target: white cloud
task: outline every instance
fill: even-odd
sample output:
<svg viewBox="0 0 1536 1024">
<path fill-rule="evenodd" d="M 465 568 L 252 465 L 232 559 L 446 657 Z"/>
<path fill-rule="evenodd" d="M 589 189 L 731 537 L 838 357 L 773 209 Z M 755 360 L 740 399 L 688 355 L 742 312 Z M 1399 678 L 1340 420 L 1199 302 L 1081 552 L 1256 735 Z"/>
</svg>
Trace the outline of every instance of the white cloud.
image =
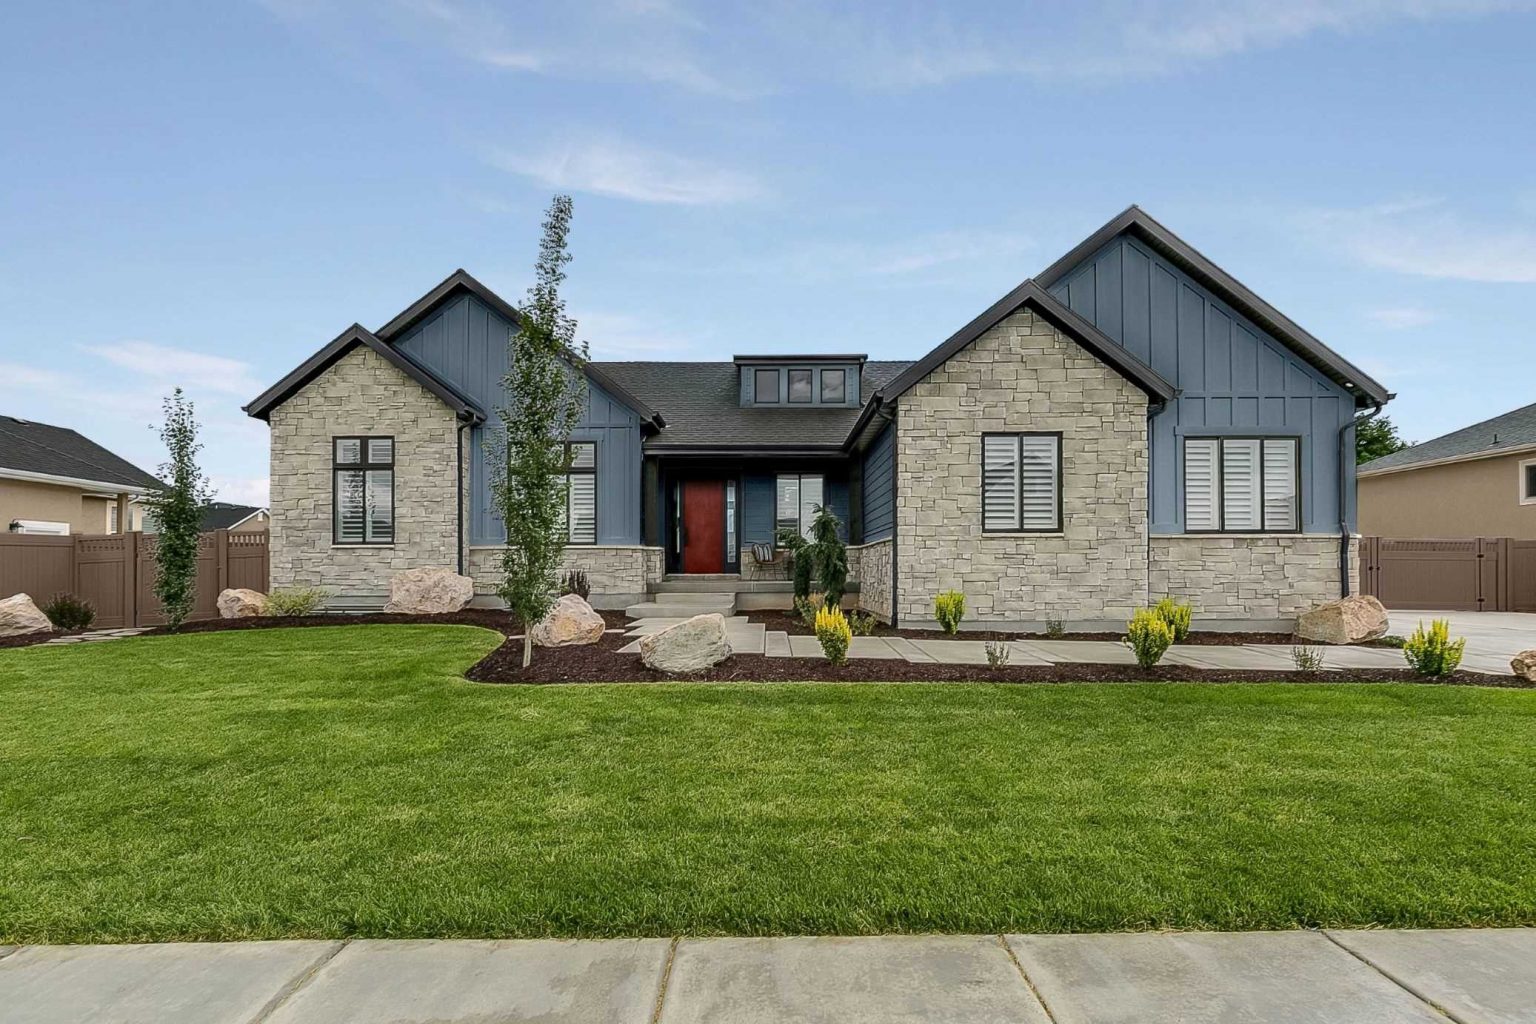
<svg viewBox="0 0 1536 1024">
<path fill-rule="evenodd" d="M 106 345 L 83 346 L 86 350 L 114 365 L 173 386 L 180 386 L 189 391 L 195 389 L 249 397 L 261 392 L 262 386 L 252 375 L 250 365 L 244 361 L 140 341 L 128 341 Z"/>
<path fill-rule="evenodd" d="M 615 138 L 593 138 L 552 145 L 538 151 L 504 150 L 491 155 L 493 165 L 531 179 L 547 188 L 589 193 L 649 203 L 696 205 L 726 204 L 754 199 L 764 195 L 764 188 L 756 177 L 690 158 L 634 145 Z"/>
<path fill-rule="evenodd" d="M 656 326 L 643 318 L 631 314 L 595 311 L 587 311 L 577 315 L 578 336 L 589 343 L 593 359 L 674 359 L 686 357 L 696 346 L 696 340 Z"/>
<path fill-rule="evenodd" d="M 945 231 L 902 238 L 868 242 L 835 240 L 796 246 L 783 252 L 748 258 L 717 268 L 733 273 L 785 275 L 808 280 L 829 280 L 862 277 L 910 280 L 912 276 L 992 262 L 1011 260 L 1034 248 L 1034 242 L 1028 235 L 1002 230 L 978 229 Z"/>
<path fill-rule="evenodd" d="M 1373 267 L 1423 277 L 1495 283 L 1536 283 L 1536 224 L 1509 219 L 1496 223 L 1477 222 L 1449 208 L 1443 201 L 1435 199 L 1412 199 L 1354 209 L 1315 211 L 1303 216 L 1303 225 L 1326 243 Z"/>
<path fill-rule="evenodd" d="M 210 477 L 210 483 L 218 500 L 239 504 L 261 507 L 269 506 L 270 482 L 268 477 L 249 477 L 227 476 L 215 474 Z"/>
<path fill-rule="evenodd" d="M 1390 307 L 1373 309 L 1366 312 L 1367 318 L 1376 325 L 1388 330 L 1407 330 L 1427 325 L 1438 320 L 1439 316 L 1436 312 L 1422 307 L 1412 306 Z"/>
</svg>

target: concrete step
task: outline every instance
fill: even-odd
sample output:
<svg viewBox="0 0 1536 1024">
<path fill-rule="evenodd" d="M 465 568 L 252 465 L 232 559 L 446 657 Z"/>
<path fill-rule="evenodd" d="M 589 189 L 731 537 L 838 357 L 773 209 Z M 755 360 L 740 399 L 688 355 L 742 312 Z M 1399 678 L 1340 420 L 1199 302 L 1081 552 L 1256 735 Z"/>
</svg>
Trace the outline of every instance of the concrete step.
<svg viewBox="0 0 1536 1024">
<path fill-rule="evenodd" d="M 718 613 L 729 617 L 734 614 L 736 606 L 736 595 L 732 593 L 681 593 L 677 594 L 656 595 L 654 600 L 633 605 L 626 609 L 626 615 L 633 619 L 644 618 L 686 618 L 701 614 Z"/>
</svg>

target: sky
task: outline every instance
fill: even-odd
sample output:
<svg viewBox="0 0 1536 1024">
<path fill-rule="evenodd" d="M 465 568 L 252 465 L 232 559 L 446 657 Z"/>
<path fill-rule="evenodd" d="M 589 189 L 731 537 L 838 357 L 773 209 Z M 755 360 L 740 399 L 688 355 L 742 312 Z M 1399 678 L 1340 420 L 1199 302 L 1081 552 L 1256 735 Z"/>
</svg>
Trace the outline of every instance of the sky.
<svg viewBox="0 0 1536 1024">
<path fill-rule="evenodd" d="M 355 321 L 376 329 L 459 266 L 515 302 L 529 285 L 543 208 L 557 191 L 575 197 L 568 301 L 595 359 L 728 359 L 734 352 L 864 352 L 875 358 L 916 358 L 1133 202 L 1399 395 L 1386 409 L 1408 440 L 1422 440 L 1532 401 L 1536 366 L 1536 0 L 1085 0 L 1072 4 L 630 0 L 494 3 L 483 0 L 225 0 L 88 3 L 54 0 L 0 7 L 0 413 L 70 426 L 152 471 L 165 458 L 154 429 L 163 395 L 180 385 L 194 398 L 204 435 L 203 467 L 225 501 L 266 501 L 267 428 L 239 408 Z"/>
</svg>

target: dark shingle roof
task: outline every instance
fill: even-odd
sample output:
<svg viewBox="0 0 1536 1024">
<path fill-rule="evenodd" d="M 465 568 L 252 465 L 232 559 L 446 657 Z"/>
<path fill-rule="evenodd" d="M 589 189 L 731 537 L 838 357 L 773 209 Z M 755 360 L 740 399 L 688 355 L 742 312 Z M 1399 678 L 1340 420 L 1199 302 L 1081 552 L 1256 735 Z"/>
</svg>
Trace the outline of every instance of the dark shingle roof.
<svg viewBox="0 0 1536 1024">
<path fill-rule="evenodd" d="M 733 362 L 593 362 L 595 368 L 665 416 L 666 428 L 644 443 L 648 450 L 682 447 L 734 445 L 770 447 L 842 444 L 862 410 L 857 407 L 832 409 L 816 408 L 742 408 L 737 367 Z M 864 363 L 861 396 L 866 398 L 910 365 L 909 361 L 871 361 Z"/>
<path fill-rule="evenodd" d="M 0 469 L 5 469 L 119 485 L 139 490 L 146 490 L 161 486 L 155 477 L 70 429 L 8 416 L 0 416 Z"/>
<path fill-rule="evenodd" d="M 262 508 L 215 501 L 205 505 L 202 511 L 201 531 L 206 532 L 222 529 L 230 529 L 262 511 Z"/>
<path fill-rule="evenodd" d="M 1536 445 L 1536 403 L 1503 414 L 1374 460 L 1359 467 L 1361 473 L 1405 468 L 1427 462 L 1484 455 L 1494 455 L 1503 450 Z"/>
</svg>

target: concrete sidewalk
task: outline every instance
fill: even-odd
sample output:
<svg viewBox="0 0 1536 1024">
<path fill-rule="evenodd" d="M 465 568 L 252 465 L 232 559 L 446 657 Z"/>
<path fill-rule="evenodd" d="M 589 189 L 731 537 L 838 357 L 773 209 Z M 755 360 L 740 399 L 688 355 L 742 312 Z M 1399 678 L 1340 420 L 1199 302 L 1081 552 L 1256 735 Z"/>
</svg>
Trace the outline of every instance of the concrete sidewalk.
<svg viewBox="0 0 1536 1024">
<path fill-rule="evenodd" d="M 482 941 L 316 941 L 0 948 L 0 1021 L 19 1024 L 494 1024 L 537 1021 L 546 1024 L 709 1024 L 953 1022 L 957 1024 L 1161 1024 L 1165 1022 L 1321 1022 L 1508 1024 L 1536 1021 L 1536 929 L 1501 930 L 946 936 Z"/>
</svg>

